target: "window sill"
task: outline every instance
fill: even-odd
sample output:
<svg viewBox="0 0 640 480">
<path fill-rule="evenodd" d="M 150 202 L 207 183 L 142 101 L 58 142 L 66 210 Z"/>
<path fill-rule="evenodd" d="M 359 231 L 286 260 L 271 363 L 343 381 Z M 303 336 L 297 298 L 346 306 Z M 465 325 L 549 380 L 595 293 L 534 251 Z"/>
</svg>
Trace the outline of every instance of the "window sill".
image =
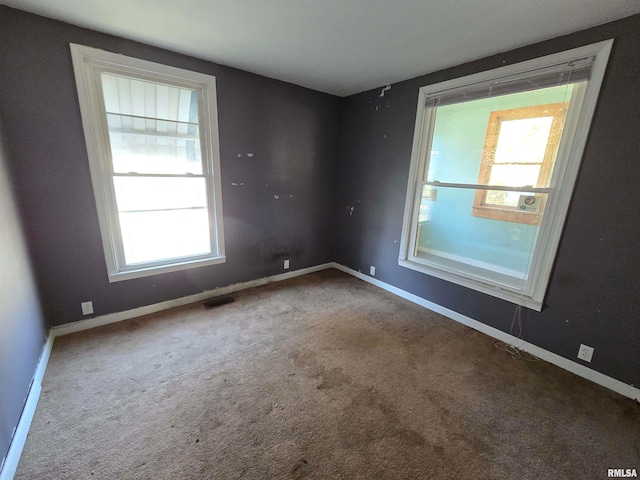
<svg viewBox="0 0 640 480">
<path fill-rule="evenodd" d="M 112 283 L 132 279 L 173 272 L 189 269 L 224 263 L 226 262 L 226 257 L 224 256 L 187 261 L 183 261 L 166 265 L 138 268 L 138 269 L 109 273 L 109 282 Z"/>
<path fill-rule="evenodd" d="M 542 300 L 536 300 L 527 291 L 519 291 L 510 287 L 496 283 L 492 283 L 478 277 L 434 264 L 429 264 L 400 258 L 398 262 L 400 266 L 412 269 L 456 284 L 465 287 L 514 303 L 537 311 L 541 311 L 543 305 Z"/>
</svg>

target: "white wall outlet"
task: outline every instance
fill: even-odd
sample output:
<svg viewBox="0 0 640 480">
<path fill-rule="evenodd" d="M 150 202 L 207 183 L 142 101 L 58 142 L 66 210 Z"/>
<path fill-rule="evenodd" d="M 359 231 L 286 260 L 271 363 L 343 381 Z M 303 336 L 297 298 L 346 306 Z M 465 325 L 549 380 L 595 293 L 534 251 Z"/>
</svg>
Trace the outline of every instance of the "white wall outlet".
<svg viewBox="0 0 640 480">
<path fill-rule="evenodd" d="M 86 315 L 94 313 L 92 301 L 87 301 L 89 302 L 83 302 L 81 303 L 81 307 L 83 315 Z"/>
<path fill-rule="evenodd" d="M 594 348 L 583 344 L 581 344 L 579 350 L 577 357 L 587 362 L 591 362 L 593 356 L 594 350 Z"/>
<path fill-rule="evenodd" d="M 371 276 L 375 276 L 375 266 L 370 266 L 370 274 Z"/>
<path fill-rule="evenodd" d="M 290 267 L 289 259 L 285 259 L 284 262 L 284 269 L 289 269 Z"/>
</svg>

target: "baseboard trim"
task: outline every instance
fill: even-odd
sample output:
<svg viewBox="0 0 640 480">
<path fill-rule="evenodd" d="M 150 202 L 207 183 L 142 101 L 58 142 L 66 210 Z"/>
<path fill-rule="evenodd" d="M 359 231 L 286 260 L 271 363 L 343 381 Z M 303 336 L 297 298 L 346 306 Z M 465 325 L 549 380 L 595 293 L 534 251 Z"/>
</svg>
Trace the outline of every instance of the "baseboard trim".
<svg viewBox="0 0 640 480">
<path fill-rule="evenodd" d="M 55 337 L 61 336 L 89 329 L 138 317 L 181 306 L 202 301 L 216 296 L 227 295 L 238 291 L 263 285 L 270 283 L 282 281 L 333 267 L 334 263 L 323 264 L 284 273 L 218 288 L 200 293 L 145 306 L 86 319 L 53 327 L 52 332 Z"/>
<path fill-rule="evenodd" d="M 42 387 L 42 382 L 48 363 L 54 341 L 54 335 L 50 333 L 44 346 L 37 365 L 32 383 L 21 415 L 13 436 L 11 440 L 10 447 L 0 472 L 0 480 L 12 480 L 15 474 L 27 437 L 40 395 Z"/>
<path fill-rule="evenodd" d="M 323 264 L 249 281 L 235 284 L 196 294 L 129 310 L 101 316 L 53 327 L 50 331 L 34 374 L 34 378 L 21 416 L 10 445 L 9 451 L 0 471 L 0 480 L 13 480 L 25 443 L 41 392 L 42 383 L 54 342 L 56 337 L 65 335 L 165 310 L 205 300 L 216 296 L 225 295 L 235 292 L 271 283 L 278 282 L 334 267 L 333 263 Z"/>
<path fill-rule="evenodd" d="M 327 269 L 334 268 L 465 325 L 499 340 L 512 344 L 548 362 L 629 398 L 640 401 L 640 389 L 622 382 L 534 345 L 466 316 L 396 287 L 337 263 L 333 262 L 231 285 L 193 295 L 155 304 L 53 327 L 50 332 L 36 368 L 33 381 L 21 416 L 17 426 L 7 455 L 0 471 L 0 480 L 13 480 L 41 392 L 42 383 L 54 342 L 56 337 L 176 307 L 205 300 L 209 298 L 288 279 Z"/>
<path fill-rule="evenodd" d="M 530 343 L 526 342 L 495 328 L 413 294 L 337 263 L 333 263 L 333 267 L 339 270 L 380 288 L 472 328 L 498 340 L 511 344 L 544 360 L 577 375 L 634 400 L 640 401 L 640 389 L 603 374 Z"/>
</svg>

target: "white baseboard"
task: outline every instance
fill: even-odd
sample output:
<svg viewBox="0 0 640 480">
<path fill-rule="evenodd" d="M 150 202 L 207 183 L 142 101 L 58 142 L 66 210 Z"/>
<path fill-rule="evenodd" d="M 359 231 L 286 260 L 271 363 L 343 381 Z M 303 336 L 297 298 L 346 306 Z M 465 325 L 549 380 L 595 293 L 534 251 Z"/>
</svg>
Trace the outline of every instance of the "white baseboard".
<svg viewBox="0 0 640 480">
<path fill-rule="evenodd" d="M 64 335 L 161 311 L 180 306 L 205 300 L 217 296 L 226 295 L 234 292 L 288 279 L 331 268 L 333 267 L 334 263 L 327 263 L 306 268 L 227 286 L 180 298 L 129 310 L 101 316 L 53 327 L 50 331 L 35 372 L 33 381 L 23 411 L 11 442 L 10 448 L 0 471 L 0 480 L 12 480 L 15 474 L 41 391 L 42 381 L 49 359 L 55 338 Z"/>
<path fill-rule="evenodd" d="M 333 263 L 327 263 L 302 269 L 231 285 L 180 298 L 141 307 L 82 320 L 53 327 L 52 332 L 56 337 L 130 319 L 185 305 L 202 301 L 216 296 L 227 295 L 234 292 L 304 275 L 333 267 Z"/>
<path fill-rule="evenodd" d="M 205 300 L 209 298 L 288 279 L 331 268 L 337 269 L 472 328 L 499 340 L 512 344 L 544 360 L 632 399 L 640 401 L 640 389 L 588 368 L 487 325 L 386 283 L 337 263 L 324 264 L 224 287 L 177 299 L 62 325 L 53 327 L 43 349 L 23 411 L 11 443 L 9 451 L 0 472 L 0 480 L 13 480 L 18 464 L 37 405 L 41 390 L 42 382 L 54 341 L 56 337 L 180 306 Z"/>
<path fill-rule="evenodd" d="M 54 341 L 54 335 L 50 333 L 43 348 L 25 404 L 20 418 L 11 441 L 10 447 L 0 472 L 0 480 L 12 480 L 15 474 L 26 440 L 41 392 L 42 382 L 48 363 Z"/>
<path fill-rule="evenodd" d="M 334 262 L 333 267 L 362 280 L 447 317 L 472 328 L 496 339 L 515 346 L 536 356 L 541 359 L 632 399 L 640 402 L 640 389 L 603 374 L 530 343 L 524 341 L 502 331 L 454 311 L 369 276 Z"/>
</svg>

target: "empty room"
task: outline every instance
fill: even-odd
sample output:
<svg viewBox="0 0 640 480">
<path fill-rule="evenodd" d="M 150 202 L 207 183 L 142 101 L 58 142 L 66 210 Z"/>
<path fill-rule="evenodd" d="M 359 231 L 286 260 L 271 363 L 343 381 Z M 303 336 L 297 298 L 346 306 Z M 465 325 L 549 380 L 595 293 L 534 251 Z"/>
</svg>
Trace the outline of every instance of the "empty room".
<svg viewBox="0 0 640 480">
<path fill-rule="evenodd" d="M 640 467 L 640 4 L 637 0 L 489 1 L 375 0 L 0 0 L 0 479 L 578 479 L 637 478 Z"/>
</svg>

